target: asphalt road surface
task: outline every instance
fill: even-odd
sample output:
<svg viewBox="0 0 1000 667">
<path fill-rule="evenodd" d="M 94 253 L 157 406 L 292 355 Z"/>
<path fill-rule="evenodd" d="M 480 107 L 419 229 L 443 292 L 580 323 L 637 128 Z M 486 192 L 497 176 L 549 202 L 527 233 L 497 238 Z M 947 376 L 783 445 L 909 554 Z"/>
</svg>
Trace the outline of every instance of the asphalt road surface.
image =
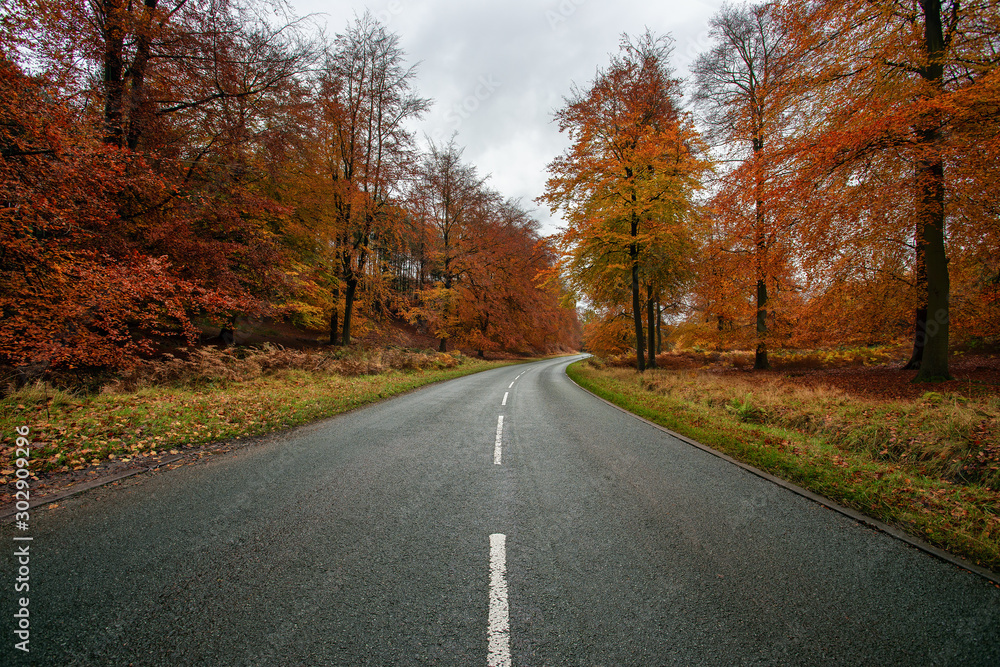
<svg viewBox="0 0 1000 667">
<path fill-rule="evenodd" d="M 1000 665 L 1000 589 L 981 577 L 956 568 L 670 436 L 593 398 L 565 377 L 566 358 L 492 370 L 430 387 L 301 429 L 211 460 L 83 494 L 50 511 L 33 509 L 30 548 L 30 654 L 15 650 L 14 627 L 17 530 L 7 521 L 0 531 L 5 557 L 2 664 L 73 665 L 935 665 Z"/>
</svg>

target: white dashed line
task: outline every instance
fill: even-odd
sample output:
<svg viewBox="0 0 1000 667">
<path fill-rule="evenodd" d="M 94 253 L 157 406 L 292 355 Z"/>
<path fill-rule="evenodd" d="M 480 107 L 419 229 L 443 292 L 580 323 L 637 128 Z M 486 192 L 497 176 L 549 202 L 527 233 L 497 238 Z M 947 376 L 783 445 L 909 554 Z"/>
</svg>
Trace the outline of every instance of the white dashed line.
<svg viewBox="0 0 1000 667">
<path fill-rule="evenodd" d="M 509 612 L 507 596 L 505 534 L 490 534 L 490 577 L 488 631 L 488 652 L 487 663 L 488 667 L 510 667 L 511 663 L 509 641 Z"/>
<path fill-rule="evenodd" d="M 509 392 L 505 392 L 502 402 L 502 406 L 506 406 L 507 401 Z"/>
<path fill-rule="evenodd" d="M 508 389 L 512 388 L 514 384 L 514 381 L 512 381 L 508 387 Z M 516 382 L 516 377 L 515 380 Z"/>
<path fill-rule="evenodd" d="M 494 465 L 501 465 L 501 449 L 502 441 L 503 415 L 499 416 L 496 430 L 496 434 L 494 454 Z"/>
</svg>

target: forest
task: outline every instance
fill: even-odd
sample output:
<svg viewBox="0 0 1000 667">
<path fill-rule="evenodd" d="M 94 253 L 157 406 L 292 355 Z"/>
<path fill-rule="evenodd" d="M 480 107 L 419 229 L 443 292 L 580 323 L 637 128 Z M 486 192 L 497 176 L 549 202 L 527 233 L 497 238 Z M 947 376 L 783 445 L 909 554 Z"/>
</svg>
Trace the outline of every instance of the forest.
<svg viewBox="0 0 1000 667">
<path fill-rule="evenodd" d="M 556 273 L 556 252 L 522 204 L 495 191 L 453 140 L 421 150 L 408 122 L 423 115 L 431 103 L 415 90 L 416 73 L 394 35 L 369 14 L 355 18 L 332 39 L 256 0 L 104 0 L 58 4 L 19 0 L 6 4 L 0 35 L 0 284 L 0 363 L 22 379 L 127 370 L 142 360 L 212 336 L 231 344 L 238 321 L 265 317 L 324 334 L 329 345 L 350 346 L 366 326 L 392 320 L 411 325 L 434 340 L 442 353 L 452 345 L 479 352 L 539 353 L 578 346 L 579 327 Z"/>
<path fill-rule="evenodd" d="M 711 46 L 695 60 L 689 82 L 673 76 L 670 38 L 653 34 L 623 38 L 620 50 L 587 86 L 576 88 L 557 117 L 573 146 L 550 164 L 545 201 L 569 222 L 559 238 L 568 285 L 587 299 L 586 336 L 590 348 L 603 355 L 632 353 L 638 371 L 655 364 L 665 315 L 674 325 L 675 337 L 705 349 L 752 350 L 755 370 L 769 368 L 769 350 L 913 343 L 908 365 L 922 382 L 949 378 L 949 349 L 995 345 L 1000 331 L 1000 224 L 996 182 L 1000 120 L 1000 12 L 995 2 L 920 0 L 787 1 L 723 6 L 710 23 Z"/>
<path fill-rule="evenodd" d="M 430 108 L 396 35 L 367 13 L 329 39 L 260 0 L 99 0 L 63 3 L 11 0 L 0 21 L 0 365 L 21 377 L 127 369 L 173 345 L 192 345 L 211 331 L 230 343 L 241 318 L 272 318 L 323 334 L 330 345 L 350 346 L 364 327 L 387 320 L 409 323 L 447 349 L 533 354 L 574 349 L 582 344 L 600 356 L 629 355 L 639 372 L 656 364 L 657 353 L 673 344 L 753 351 L 755 369 L 767 369 L 774 350 L 907 342 L 919 380 L 948 379 L 950 351 L 957 346 L 995 346 L 1000 328 L 1000 223 L 996 165 L 1000 163 L 1000 12 L 992 0 L 836 0 L 724 5 L 710 23 L 711 46 L 697 58 L 687 81 L 676 77 L 669 35 L 627 36 L 590 83 L 576 85 L 555 117 L 571 146 L 551 162 L 542 203 L 563 217 L 565 228 L 546 238 L 526 205 L 493 189 L 454 140 L 423 145 L 409 127 Z"/>
</svg>

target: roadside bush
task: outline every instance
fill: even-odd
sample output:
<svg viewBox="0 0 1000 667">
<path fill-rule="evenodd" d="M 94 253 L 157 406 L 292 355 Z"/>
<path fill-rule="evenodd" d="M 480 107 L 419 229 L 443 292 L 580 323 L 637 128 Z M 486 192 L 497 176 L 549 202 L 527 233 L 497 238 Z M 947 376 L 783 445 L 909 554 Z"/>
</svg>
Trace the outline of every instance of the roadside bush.
<svg viewBox="0 0 1000 667">
<path fill-rule="evenodd" d="M 320 351 L 288 349 L 277 345 L 266 344 L 259 348 L 240 347 L 224 349 L 205 347 L 191 349 L 181 348 L 174 354 L 163 354 L 160 359 L 142 361 L 133 368 L 115 377 L 103 385 L 102 392 L 133 391 L 143 387 L 162 386 L 193 387 L 241 382 L 292 370 L 317 373 L 330 373 L 348 377 L 379 374 L 389 370 L 418 371 L 434 368 L 444 369 L 453 368 L 464 362 L 462 355 L 400 349 L 338 348 Z"/>
</svg>

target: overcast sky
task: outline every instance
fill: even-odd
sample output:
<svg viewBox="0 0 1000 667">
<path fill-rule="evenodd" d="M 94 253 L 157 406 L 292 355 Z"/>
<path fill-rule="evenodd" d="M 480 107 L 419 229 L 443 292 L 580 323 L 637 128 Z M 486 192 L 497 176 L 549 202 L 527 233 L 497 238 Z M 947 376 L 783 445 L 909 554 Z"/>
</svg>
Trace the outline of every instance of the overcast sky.
<svg viewBox="0 0 1000 667">
<path fill-rule="evenodd" d="M 675 40 L 674 63 L 678 75 L 686 76 L 689 63 L 708 46 L 707 24 L 723 0 L 500 0 L 491 2 L 475 0 L 289 0 L 299 15 L 322 13 L 313 20 L 326 26 L 331 37 L 367 9 L 399 37 L 410 63 L 419 63 L 416 86 L 420 95 L 435 100 L 430 112 L 415 126 L 419 133 L 441 142 L 457 132 L 456 143 L 465 147 L 464 160 L 475 165 L 482 175 L 490 174 L 490 185 L 507 197 L 519 197 L 541 223 L 545 235 L 554 232 L 563 223 L 534 201 L 544 190 L 547 164 L 568 146 L 552 119 L 574 82 L 583 87 L 592 81 L 597 68 L 605 66 L 623 34 L 640 35 L 647 27 L 657 34 L 669 33 Z"/>
</svg>

